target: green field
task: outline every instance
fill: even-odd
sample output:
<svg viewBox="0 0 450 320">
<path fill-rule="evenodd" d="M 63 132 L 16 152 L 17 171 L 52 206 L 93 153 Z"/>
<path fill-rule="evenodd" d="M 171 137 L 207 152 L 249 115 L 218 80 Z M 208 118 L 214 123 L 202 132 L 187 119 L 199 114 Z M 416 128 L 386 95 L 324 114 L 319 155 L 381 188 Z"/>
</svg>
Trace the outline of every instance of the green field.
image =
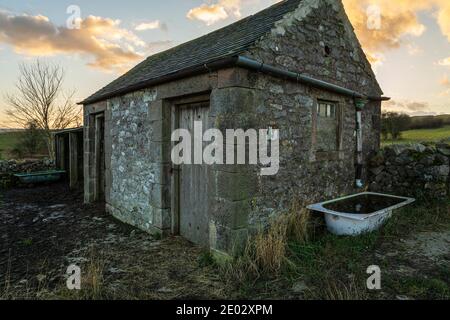
<svg viewBox="0 0 450 320">
<path fill-rule="evenodd" d="M 23 136 L 24 131 L 20 132 L 15 131 L 5 132 L 0 130 L 0 160 L 7 160 L 11 159 L 19 160 L 21 159 L 17 159 L 18 155 L 12 151 L 20 146 L 20 141 Z M 45 143 L 42 141 L 38 149 L 36 154 L 22 155 L 23 158 L 28 159 L 36 159 L 45 158 L 47 155 L 47 150 L 45 147 Z"/>
<path fill-rule="evenodd" d="M 441 128 L 435 129 L 429 129 L 411 130 L 402 132 L 402 136 L 400 140 L 395 141 L 389 140 L 383 141 L 383 144 L 403 144 L 407 143 L 430 142 L 438 142 L 444 140 L 450 140 L 450 126 L 446 126 Z"/>
<path fill-rule="evenodd" d="M 21 133 L 19 132 L 8 132 L 4 133 L 0 133 L 0 159 L 6 159 L 10 158 L 11 154 L 11 151 L 14 149 L 18 142 L 20 138 Z"/>
</svg>

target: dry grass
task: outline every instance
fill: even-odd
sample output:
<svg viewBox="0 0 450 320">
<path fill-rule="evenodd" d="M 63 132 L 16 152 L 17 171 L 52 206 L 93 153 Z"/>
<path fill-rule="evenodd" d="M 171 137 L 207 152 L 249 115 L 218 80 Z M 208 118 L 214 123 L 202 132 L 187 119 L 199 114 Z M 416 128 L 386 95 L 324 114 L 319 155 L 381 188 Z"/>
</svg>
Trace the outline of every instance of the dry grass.
<svg viewBox="0 0 450 320">
<path fill-rule="evenodd" d="M 102 255 L 92 247 L 89 253 L 89 258 L 87 263 L 81 267 L 81 290 L 69 290 L 66 285 L 65 281 L 56 289 L 49 292 L 43 292 L 46 294 L 40 294 L 40 299 L 61 300 L 102 300 L 111 298 L 108 293 L 108 291 L 104 285 L 104 273 L 106 262 Z"/>
<path fill-rule="evenodd" d="M 287 216 L 283 216 L 274 221 L 267 232 L 257 234 L 252 240 L 254 248 L 254 255 L 255 261 L 262 273 L 267 274 L 273 273 L 274 274 L 279 274 L 286 258 L 287 236 Z"/>
<path fill-rule="evenodd" d="M 292 264 L 289 259 L 288 254 L 288 242 L 292 241 L 300 243 L 305 243 L 309 241 L 310 233 L 310 215 L 308 211 L 298 200 L 294 200 L 289 211 L 274 218 L 267 230 L 263 231 L 248 239 L 246 247 L 242 255 L 225 267 L 225 272 L 229 279 L 238 283 L 251 280 L 255 281 L 262 276 L 269 276 L 271 277 L 280 275 L 284 268 Z"/>
<path fill-rule="evenodd" d="M 248 283 L 255 283 L 261 276 L 261 271 L 259 267 L 256 263 L 254 257 L 254 250 L 250 242 L 248 242 L 243 254 L 234 259 L 233 261 L 220 266 L 221 272 L 224 276 L 224 279 L 228 280 L 230 285 Z"/>
<path fill-rule="evenodd" d="M 9 254 L 7 268 L 5 275 L 4 281 L 0 290 L 0 300 L 13 300 L 32 299 L 36 299 L 45 298 L 48 292 L 48 281 L 47 277 L 42 274 L 36 275 L 37 283 L 32 285 L 31 286 L 28 275 L 23 279 L 27 281 L 20 285 L 11 285 L 11 273 L 12 269 L 11 258 L 10 252 Z M 45 259 L 40 268 L 41 271 L 47 269 L 47 262 Z"/>
<path fill-rule="evenodd" d="M 342 282 L 335 279 L 329 279 L 327 282 L 327 286 L 324 292 L 324 299 L 327 300 L 348 301 L 363 300 L 367 300 L 367 291 L 356 283 L 355 279 L 351 279 L 348 284 Z"/>
<path fill-rule="evenodd" d="M 310 211 L 298 200 L 294 200 L 291 206 L 289 213 L 285 216 L 287 228 L 287 236 L 289 240 L 301 244 L 307 243 L 310 241 L 312 232 L 314 230 Z"/>
<path fill-rule="evenodd" d="M 94 249 L 91 249 L 90 258 L 87 267 L 86 277 L 82 277 L 82 285 L 86 288 L 85 290 L 88 294 L 88 298 L 96 300 L 102 298 L 103 292 L 102 292 L 104 280 L 103 276 L 106 262 L 104 260 L 100 255 L 98 255 Z"/>
<path fill-rule="evenodd" d="M 104 289 L 104 271 L 106 262 L 99 252 L 92 248 L 91 247 L 89 255 L 89 260 L 85 266 L 81 270 L 82 277 L 81 278 L 81 290 L 70 291 L 69 297 L 72 298 L 86 300 L 99 300 L 107 298 L 108 294 Z M 65 287 L 63 290 L 68 291 Z"/>
<path fill-rule="evenodd" d="M 267 231 L 256 235 L 250 242 L 254 247 L 254 258 L 257 265 L 262 273 L 278 275 L 289 260 L 288 255 L 288 242 L 291 241 L 302 244 L 308 242 L 310 237 L 310 212 L 298 200 L 294 200 L 289 211 L 275 218 Z"/>
<path fill-rule="evenodd" d="M 10 296 L 11 287 L 10 283 L 11 275 L 11 252 L 9 252 L 8 257 L 7 269 L 5 275 L 5 279 L 2 287 L 0 290 L 0 300 L 4 300 L 9 298 L 11 295 Z"/>
</svg>

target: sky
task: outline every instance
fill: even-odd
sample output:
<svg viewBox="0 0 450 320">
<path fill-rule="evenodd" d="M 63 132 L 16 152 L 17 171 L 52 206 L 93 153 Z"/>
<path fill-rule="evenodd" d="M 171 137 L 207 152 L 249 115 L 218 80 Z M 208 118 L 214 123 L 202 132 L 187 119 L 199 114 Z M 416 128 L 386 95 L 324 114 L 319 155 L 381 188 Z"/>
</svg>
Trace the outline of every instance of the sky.
<svg viewBox="0 0 450 320">
<path fill-rule="evenodd" d="M 131 0 L 124 1 L 89 0 L 0 0 L 0 123 L 5 120 L 4 112 L 7 108 L 3 96 L 7 93 L 12 93 L 18 76 L 20 63 L 31 63 L 37 58 L 62 65 L 66 72 L 65 89 L 76 90 L 75 100 L 81 101 L 125 72 L 148 56 L 208 33 L 274 4 L 277 0 Z M 392 100 L 384 105 L 384 109 L 407 113 L 411 115 L 450 114 L 450 0 L 343 0 L 347 12 L 365 52 L 371 63 L 383 90 Z"/>
</svg>

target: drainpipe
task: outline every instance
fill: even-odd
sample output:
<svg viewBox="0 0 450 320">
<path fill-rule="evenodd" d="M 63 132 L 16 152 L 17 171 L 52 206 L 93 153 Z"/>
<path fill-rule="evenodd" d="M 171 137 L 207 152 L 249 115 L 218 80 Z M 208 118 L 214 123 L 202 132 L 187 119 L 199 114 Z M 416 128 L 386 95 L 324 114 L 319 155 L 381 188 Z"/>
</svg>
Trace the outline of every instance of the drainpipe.
<svg viewBox="0 0 450 320">
<path fill-rule="evenodd" d="M 368 100 L 364 99 L 355 99 L 356 115 L 356 142 L 357 146 L 356 151 L 356 188 L 364 188 L 364 183 L 362 178 L 363 168 L 363 142 L 362 119 L 362 111 L 368 102 Z"/>
</svg>

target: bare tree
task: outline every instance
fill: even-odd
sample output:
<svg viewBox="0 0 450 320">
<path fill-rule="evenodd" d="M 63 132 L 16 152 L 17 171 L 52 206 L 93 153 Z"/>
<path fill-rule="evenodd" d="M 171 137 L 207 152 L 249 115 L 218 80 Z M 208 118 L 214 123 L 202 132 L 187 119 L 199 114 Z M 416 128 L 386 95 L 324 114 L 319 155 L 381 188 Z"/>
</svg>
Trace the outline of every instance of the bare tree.
<svg viewBox="0 0 450 320">
<path fill-rule="evenodd" d="M 19 67 L 19 77 L 15 87 L 17 92 L 13 94 L 7 94 L 5 99 L 10 108 L 5 112 L 10 121 L 22 127 L 26 127 L 30 123 L 34 123 L 44 133 L 48 151 L 50 157 L 53 158 L 54 154 L 54 147 L 52 130 L 58 130 L 65 129 L 71 126 L 79 125 L 81 121 L 81 109 L 73 101 L 75 90 L 67 94 L 63 89 L 63 85 L 65 73 L 63 68 L 59 65 L 54 65 L 37 60 L 30 64 L 21 64 Z"/>
</svg>

